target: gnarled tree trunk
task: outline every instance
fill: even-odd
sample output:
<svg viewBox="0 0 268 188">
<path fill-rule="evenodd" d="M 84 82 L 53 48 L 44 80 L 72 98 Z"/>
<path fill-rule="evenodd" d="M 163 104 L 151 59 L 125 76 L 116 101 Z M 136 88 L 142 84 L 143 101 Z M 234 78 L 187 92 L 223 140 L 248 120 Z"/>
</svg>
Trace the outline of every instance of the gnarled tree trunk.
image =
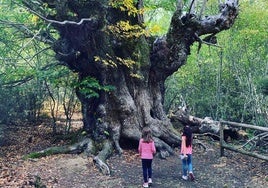
<svg viewBox="0 0 268 188">
<path fill-rule="evenodd" d="M 60 37 L 53 43 L 53 48 L 57 55 L 57 59 L 74 71 L 78 73 L 81 82 L 90 77 L 96 79 L 101 86 L 108 85 L 116 86 L 114 90 L 106 91 L 100 89 L 93 91 L 98 93 L 98 97 L 89 97 L 88 93 L 83 91 L 88 88 L 84 85 L 77 88 L 77 93 L 82 105 L 84 127 L 92 139 L 99 143 L 103 143 L 103 150 L 95 161 L 103 161 L 112 151 L 109 147 L 115 146 L 116 150 L 121 154 L 120 139 L 132 142 L 138 142 L 143 127 L 148 126 L 152 129 L 158 151 L 167 151 L 172 154 L 171 144 L 179 144 L 180 139 L 174 130 L 163 109 L 163 102 L 165 90 L 164 85 L 165 79 L 186 63 L 187 57 L 190 53 L 190 46 L 195 42 L 204 43 L 200 36 L 210 34 L 206 39 L 215 37 L 217 33 L 232 26 L 238 13 L 238 0 L 228 0 L 220 6 L 219 14 L 200 18 L 189 11 L 187 14 L 183 14 L 181 1 L 179 1 L 177 8 L 173 15 L 168 33 L 164 36 L 156 38 L 147 35 L 143 25 L 143 17 L 140 13 L 143 6 L 143 0 L 133 1 L 133 7 L 124 4 L 122 0 L 113 1 L 103 0 L 90 0 L 86 1 L 70 0 L 54 1 L 42 0 L 49 9 L 53 10 L 53 14 L 45 16 L 41 9 L 35 5 L 34 1 L 24 1 L 25 5 L 30 8 L 31 12 L 37 15 L 53 26 L 59 33 Z M 52 37 L 49 33 L 46 37 Z M 213 42 L 207 40 L 206 43 Z"/>
</svg>

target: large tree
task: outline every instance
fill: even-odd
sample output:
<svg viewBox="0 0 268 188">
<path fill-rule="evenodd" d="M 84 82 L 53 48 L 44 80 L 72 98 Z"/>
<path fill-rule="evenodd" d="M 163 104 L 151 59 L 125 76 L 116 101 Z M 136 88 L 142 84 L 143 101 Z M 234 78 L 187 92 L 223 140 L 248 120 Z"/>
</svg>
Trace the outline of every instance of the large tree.
<svg viewBox="0 0 268 188">
<path fill-rule="evenodd" d="M 33 1 L 25 0 L 23 2 L 29 11 L 49 25 L 40 38 L 45 42 L 50 42 L 56 54 L 56 58 L 65 66 L 78 73 L 80 82 L 77 88 L 77 94 L 82 104 L 82 109 L 84 128 L 93 142 L 86 142 L 93 147 L 87 147 L 90 152 L 94 146 L 102 146 L 97 148 L 99 152 L 94 161 L 106 168 L 104 161 L 114 148 L 121 154 L 120 140 L 136 144 L 141 136 L 142 127 L 149 126 L 152 130 L 158 151 L 172 153 L 172 145 L 179 143 L 180 139 L 174 130 L 163 108 L 163 102 L 165 90 L 164 84 L 166 79 L 186 63 L 190 50 L 191 45 L 195 42 L 210 44 L 216 44 L 216 34 L 231 27 L 238 14 L 238 0 L 227 0 L 223 3 L 219 3 L 219 13 L 211 16 L 203 16 L 203 11 L 207 0 L 200 2 L 201 9 L 197 14 L 194 0 L 188 2 L 188 10 L 184 11 L 186 1 L 178 0 L 176 10 L 173 14 L 168 32 L 164 36 L 158 37 L 151 36 L 144 24 L 144 0 L 88 0 L 84 1 L 78 0 L 37 0 Z M 52 33 L 53 29 L 58 31 L 59 37 L 54 38 Z"/>
</svg>

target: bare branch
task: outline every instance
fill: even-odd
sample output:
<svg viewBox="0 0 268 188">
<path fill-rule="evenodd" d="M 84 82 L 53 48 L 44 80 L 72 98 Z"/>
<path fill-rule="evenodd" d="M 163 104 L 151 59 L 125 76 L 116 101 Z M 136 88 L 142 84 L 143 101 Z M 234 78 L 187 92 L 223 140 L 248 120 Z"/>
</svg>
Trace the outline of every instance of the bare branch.
<svg viewBox="0 0 268 188">
<path fill-rule="evenodd" d="M 33 79 L 35 78 L 33 77 L 35 76 L 31 75 L 29 76 L 28 76 L 24 78 L 17 80 L 5 83 L 4 82 L 1 86 L 3 87 L 10 88 L 18 86 L 24 84 Z M 56 63 L 52 63 L 47 65 L 40 69 L 42 71 L 48 70 L 49 68 L 59 66 L 57 65 L 61 65 L 58 62 Z"/>
<path fill-rule="evenodd" d="M 195 0 L 192 0 L 191 5 L 190 3 L 189 14 L 193 13 L 194 5 Z"/>
<path fill-rule="evenodd" d="M 183 5 L 182 0 L 178 0 L 177 3 L 177 10 L 182 10 L 183 9 Z"/>
<path fill-rule="evenodd" d="M 207 0 L 203 0 L 202 6 L 199 14 L 198 19 L 200 20 L 206 7 L 206 4 Z"/>
<path fill-rule="evenodd" d="M 83 18 L 78 22 L 68 20 L 62 21 L 53 20 L 45 18 L 45 17 L 31 9 L 30 8 L 26 8 L 28 11 L 39 17 L 45 21 L 47 22 L 56 24 L 61 25 L 71 24 L 72 25 L 76 25 L 78 26 L 83 24 L 84 22 L 89 21 L 95 21 L 95 19 L 91 18 Z"/>
</svg>

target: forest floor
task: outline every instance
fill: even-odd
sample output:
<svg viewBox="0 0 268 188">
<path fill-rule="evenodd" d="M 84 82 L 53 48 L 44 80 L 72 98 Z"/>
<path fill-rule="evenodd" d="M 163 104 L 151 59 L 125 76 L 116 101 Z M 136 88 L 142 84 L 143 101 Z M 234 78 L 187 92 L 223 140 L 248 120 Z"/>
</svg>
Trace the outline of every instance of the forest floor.
<svg viewBox="0 0 268 188">
<path fill-rule="evenodd" d="M 51 130 L 45 123 L 38 126 L 17 127 L 17 126 L 6 127 L 5 136 L 0 145 L 0 187 L 11 188 L 29 188 L 31 187 L 48 188 L 135 188 L 142 187 L 142 178 L 141 163 L 136 149 L 124 149 L 123 156 L 113 155 L 107 162 L 111 169 L 111 176 L 102 175 L 94 165 L 92 157 L 87 157 L 83 154 L 64 154 L 45 157 L 38 159 L 33 159 L 23 160 L 22 157 L 29 152 L 41 150 L 51 146 L 65 145 L 66 141 L 59 139 L 52 138 L 51 134 Z M 181 161 L 178 156 L 178 153 L 165 159 L 161 159 L 156 156 L 153 161 L 153 188 L 192 188 L 233 188 L 237 187 L 258 188 L 268 188 L 268 162 L 233 152 L 225 150 L 225 157 L 220 157 L 220 151 L 218 142 L 209 140 L 201 140 L 207 148 L 206 151 L 198 145 L 194 146 L 193 161 L 194 173 L 196 178 L 195 181 L 186 181 L 181 178 Z"/>
</svg>

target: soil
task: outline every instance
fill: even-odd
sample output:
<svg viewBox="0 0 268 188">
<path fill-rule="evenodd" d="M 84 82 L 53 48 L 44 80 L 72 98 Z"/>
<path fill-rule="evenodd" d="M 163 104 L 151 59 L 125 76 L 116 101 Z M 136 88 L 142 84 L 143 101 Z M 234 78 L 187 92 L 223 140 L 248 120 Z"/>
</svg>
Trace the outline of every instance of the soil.
<svg viewBox="0 0 268 188">
<path fill-rule="evenodd" d="M 83 154 L 67 154 L 50 156 L 37 159 L 22 160 L 23 155 L 32 151 L 37 151 L 52 145 L 64 145 L 67 141 L 52 139 L 50 130 L 45 124 L 40 126 L 18 127 L 8 127 L 9 133 L 5 140 L 6 144 L 2 143 L 0 149 L 0 187 L 15 188 L 45 187 L 50 188 L 134 188 L 142 187 L 142 178 L 141 163 L 136 149 L 125 149 L 122 156 L 115 155 L 111 156 L 107 162 L 111 169 L 111 176 L 106 176 L 101 174 L 94 164 L 92 157 L 87 157 Z M 218 142 L 209 140 L 200 140 L 206 145 L 206 150 L 198 145 L 194 145 L 193 162 L 195 181 L 186 181 L 181 178 L 181 161 L 176 151 L 174 155 L 162 160 L 157 154 L 153 161 L 153 188 L 176 188 L 180 187 L 185 188 L 232 188 L 237 187 L 268 188 L 268 162 L 263 160 L 257 159 L 237 153 L 225 150 L 225 156 L 221 158 Z M 29 137 L 34 139 L 29 143 Z"/>
</svg>

